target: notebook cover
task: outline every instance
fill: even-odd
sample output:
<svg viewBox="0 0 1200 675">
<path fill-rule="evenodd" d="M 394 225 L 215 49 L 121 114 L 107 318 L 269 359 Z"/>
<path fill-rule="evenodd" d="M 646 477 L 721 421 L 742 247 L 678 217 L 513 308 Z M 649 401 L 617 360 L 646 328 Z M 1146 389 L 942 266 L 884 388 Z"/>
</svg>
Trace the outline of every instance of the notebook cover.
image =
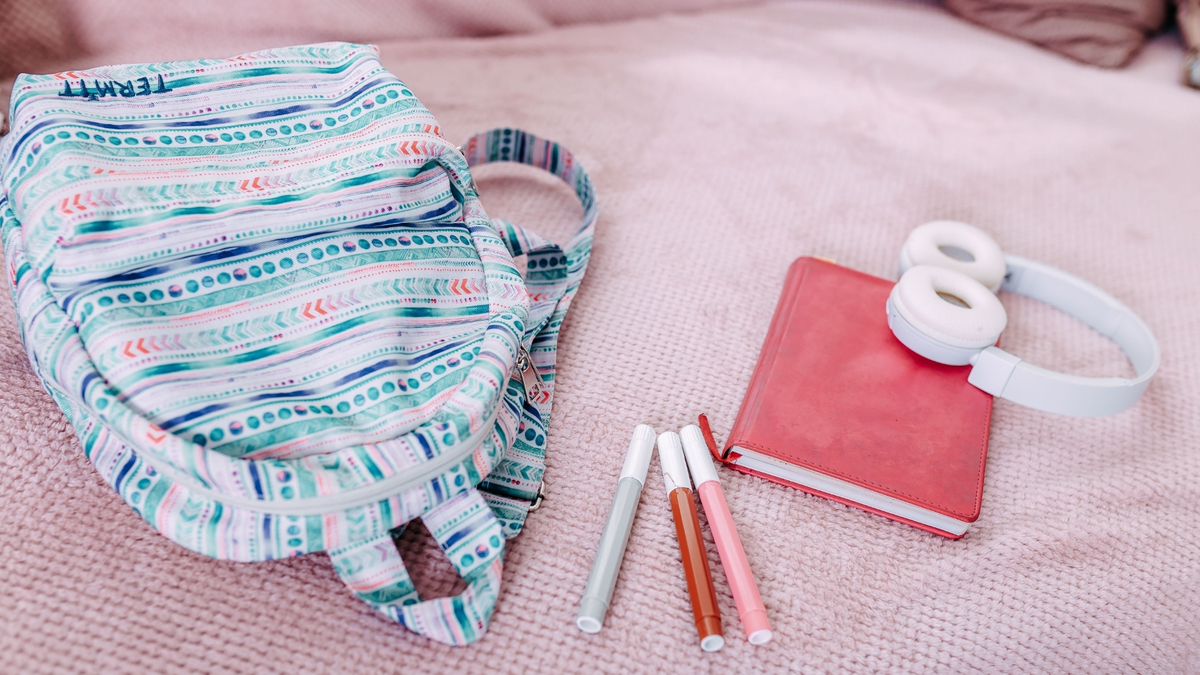
<svg viewBox="0 0 1200 675">
<path fill-rule="evenodd" d="M 806 256 L 792 263 L 753 376 L 723 454 L 740 446 L 966 522 L 976 521 L 980 509 L 992 397 L 968 383 L 969 367 L 943 366 L 912 353 L 894 337 L 887 325 L 886 301 L 894 282 Z M 945 536 L 953 536 L 939 530 L 734 465 L 739 470 L 846 503 Z"/>
</svg>

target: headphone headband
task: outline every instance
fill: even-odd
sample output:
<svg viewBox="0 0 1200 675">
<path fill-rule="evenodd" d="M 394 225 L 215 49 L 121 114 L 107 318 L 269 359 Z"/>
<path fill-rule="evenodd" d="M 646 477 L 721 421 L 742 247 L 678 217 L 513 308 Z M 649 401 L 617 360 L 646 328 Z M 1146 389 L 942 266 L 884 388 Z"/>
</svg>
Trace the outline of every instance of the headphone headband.
<svg viewBox="0 0 1200 675">
<path fill-rule="evenodd" d="M 957 221 L 933 221 L 916 227 L 902 246 L 900 256 L 901 279 L 892 289 L 887 302 L 888 325 L 901 343 L 923 357 L 947 365 L 973 365 L 967 382 L 990 394 L 1042 411 L 1079 416 L 1100 416 L 1118 413 L 1135 405 L 1160 366 L 1160 347 L 1148 326 L 1126 305 L 1096 286 L 1059 269 L 1018 256 L 1004 255 L 995 241 L 980 229 Z M 1133 378 L 1089 378 L 1060 373 L 1023 362 L 1020 358 L 994 346 L 1007 323 L 1007 314 L 992 292 L 1002 289 L 1038 300 L 1071 315 L 1117 343 L 1131 362 L 1137 375 Z"/>
<path fill-rule="evenodd" d="M 1033 408 L 1055 413 L 1080 416 L 1102 416 L 1121 412 L 1136 403 L 1159 367 L 1161 356 L 1159 345 L 1149 328 L 1131 309 L 1103 290 L 1081 279 L 1056 268 L 1014 255 L 1006 255 L 1007 273 L 1001 289 L 1030 297 L 1050 305 L 1080 320 L 1115 342 L 1125 352 L 1137 374 L 1135 378 L 1091 378 L 1063 374 L 1026 363 L 1015 356 L 995 347 L 988 347 L 980 352 L 968 379 L 970 383 L 991 394 Z"/>
</svg>

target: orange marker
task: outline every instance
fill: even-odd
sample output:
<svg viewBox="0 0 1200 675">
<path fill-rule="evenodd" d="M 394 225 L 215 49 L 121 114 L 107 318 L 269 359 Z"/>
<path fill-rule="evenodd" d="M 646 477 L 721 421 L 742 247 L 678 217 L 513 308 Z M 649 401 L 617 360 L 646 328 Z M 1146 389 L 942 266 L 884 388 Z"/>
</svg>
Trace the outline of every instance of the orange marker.
<svg viewBox="0 0 1200 675">
<path fill-rule="evenodd" d="M 711 456 L 700 428 L 689 424 L 680 433 L 688 466 L 705 510 L 707 520 L 749 642 L 754 645 L 767 644 L 773 636 L 764 606 L 742 544 L 736 530 Z"/>
<path fill-rule="evenodd" d="M 658 437 L 659 455 L 675 523 L 684 571 L 693 611 L 694 620 L 700 638 L 702 651 L 713 652 L 720 650 L 725 645 L 717 599 L 691 488 L 691 483 L 679 435 L 674 432 L 665 432 Z"/>
</svg>

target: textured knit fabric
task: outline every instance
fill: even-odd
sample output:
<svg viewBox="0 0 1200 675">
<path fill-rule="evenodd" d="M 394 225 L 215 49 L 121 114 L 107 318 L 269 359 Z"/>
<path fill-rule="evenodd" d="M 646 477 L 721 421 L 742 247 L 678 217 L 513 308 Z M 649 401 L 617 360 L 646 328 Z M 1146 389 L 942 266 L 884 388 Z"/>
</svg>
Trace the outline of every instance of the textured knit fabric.
<svg viewBox="0 0 1200 675">
<path fill-rule="evenodd" d="M 762 0 L 606 0 L 602 2 L 560 2 L 556 0 L 440 0 L 436 2 L 395 2 L 391 0 L 341 0 L 332 3 L 315 0 L 290 0 L 285 9 L 270 3 L 246 3 L 235 0 L 207 0 L 198 3 L 187 0 L 0 0 L 0 78 L 40 70 L 37 65 L 47 60 L 107 54 L 116 46 L 141 52 L 141 56 L 131 55 L 125 62 L 204 58 L 214 53 L 233 54 L 266 48 L 333 40 L 367 42 L 496 35 L 546 30 L 556 26 L 592 22 L 615 21 L 672 12 L 687 12 L 738 5 L 760 4 Z M 162 55 L 162 39 L 170 34 L 173 54 Z M 263 34 L 272 36 L 264 44 Z"/>
<path fill-rule="evenodd" d="M 5 422 L 0 430 L 0 673 L 402 673 L 499 672 L 515 673 L 1189 673 L 1200 669 L 1195 607 L 1200 606 L 1200 230 L 1196 229 L 1200 98 L 1178 85 L 1179 47 L 1156 40 L 1122 72 L 1088 68 L 962 21 L 929 4 L 813 0 L 761 8 L 558 30 L 522 37 L 381 45 L 382 62 L 408 84 L 453 141 L 503 122 L 531 129 L 569 145 L 593 176 L 604 207 L 587 276 L 561 330 L 544 502 L 505 551 L 502 592 L 487 635 L 468 648 L 450 648 L 411 634 L 347 593 L 329 558 L 320 554 L 250 565 L 196 556 L 155 533 L 98 477 L 60 413 L 30 371 L 10 309 L 0 302 L 0 394 Z M 937 218 L 958 218 L 987 230 L 1006 251 L 1058 266 L 1104 288 L 1140 313 L 1161 341 L 1163 368 L 1139 405 L 1121 416 L 1092 420 L 1057 417 L 996 401 L 980 521 L 957 543 L 726 469 L 718 470 L 777 637 L 765 647 L 747 645 L 714 548 L 708 543 L 728 644 L 719 654 L 699 651 L 664 485 L 648 479 L 610 611 L 600 635 L 582 635 L 573 622 L 634 425 L 676 430 L 707 411 L 722 442 L 735 417 L 789 264 L 799 255 L 821 255 L 877 276 L 895 278 L 898 248 L 914 225 Z M 1037 365 L 1093 376 L 1128 373 L 1117 347 L 1057 311 L 1001 293 L 1011 319 L 1004 347 Z M 486 211 L 564 243 L 581 213 L 571 189 L 522 167 L 499 165 L 473 171 Z M 414 522 L 401 537 L 401 553 L 415 587 L 427 598 L 465 590 L 424 525 Z M 111 52 L 104 62 L 131 62 L 127 53 Z"/>
<path fill-rule="evenodd" d="M 78 42 L 71 29 L 71 12 L 62 0 L 0 0 L 0 78 L 12 77 L 23 70 L 36 69 L 40 63 L 56 58 L 61 59 L 80 52 Z"/>
</svg>

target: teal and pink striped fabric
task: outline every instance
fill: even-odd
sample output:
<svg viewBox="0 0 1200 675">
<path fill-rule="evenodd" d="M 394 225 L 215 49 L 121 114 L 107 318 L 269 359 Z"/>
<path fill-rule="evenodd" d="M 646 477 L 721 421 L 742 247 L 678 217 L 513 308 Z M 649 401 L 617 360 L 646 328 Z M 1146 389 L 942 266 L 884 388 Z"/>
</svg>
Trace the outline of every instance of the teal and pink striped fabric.
<svg viewBox="0 0 1200 675">
<path fill-rule="evenodd" d="M 586 267 L 597 210 L 590 181 L 567 150 L 514 129 L 499 129 L 472 139 L 461 151 L 442 137 L 436 121 L 402 82 L 381 67 L 374 47 L 333 43 L 266 51 L 230 59 L 109 67 L 17 79 L 12 96 L 12 130 L 0 147 L 0 216 L 9 277 L 31 363 L 75 428 L 92 463 L 130 506 L 166 537 L 199 553 L 223 559 L 257 561 L 326 550 L 357 595 L 412 629 L 453 645 L 468 643 L 484 631 L 496 599 L 504 538 L 518 533 L 542 480 L 558 328 Z M 468 165 L 492 161 L 518 161 L 552 171 L 573 186 L 585 207 L 584 226 L 564 248 L 503 221 L 490 221 L 480 205 Z M 470 585 L 463 596 L 420 603 L 390 542 L 390 531 L 421 516 Z M 513 367 L 526 349 L 545 385 L 528 397 Z M 518 273 L 512 258 L 528 255 L 528 272 Z"/>
</svg>

